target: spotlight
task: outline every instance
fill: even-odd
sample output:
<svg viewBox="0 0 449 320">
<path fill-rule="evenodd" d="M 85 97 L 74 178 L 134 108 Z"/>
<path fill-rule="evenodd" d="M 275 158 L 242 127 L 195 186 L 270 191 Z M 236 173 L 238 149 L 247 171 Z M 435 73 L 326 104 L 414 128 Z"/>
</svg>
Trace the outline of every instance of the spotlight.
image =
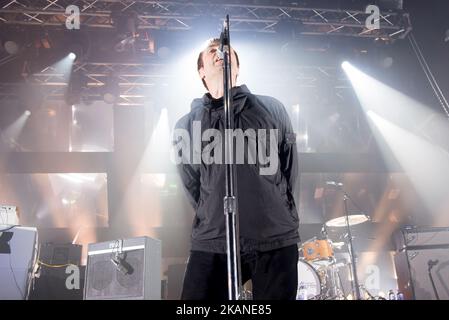
<svg viewBox="0 0 449 320">
<path fill-rule="evenodd" d="M 117 100 L 119 96 L 120 91 L 118 78 L 114 76 L 110 77 L 109 77 L 105 84 L 103 91 L 103 101 L 109 104 L 114 104 Z"/>
<path fill-rule="evenodd" d="M 341 65 L 343 69 L 347 69 L 350 65 L 351 64 L 347 61 L 343 61 Z"/>
<path fill-rule="evenodd" d="M 103 98 L 104 102 L 108 103 L 109 104 L 113 104 L 116 100 L 117 98 L 113 93 L 107 92 L 103 95 Z"/>
<path fill-rule="evenodd" d="M 17 54 L 19 50 L 19 46 L 17 42 L 9 40 L 7 41 L 5 41 L 3 45 L 5 50 L 8 54 L 13 55 Z"/>
<path fill-rule="evenodd" d="M 68 57 L 74 62 L 76 61 L 77 62 L 84 61 L 85 56 L 88 55 L 90 45 L 87 39 L 83 38 L 79 38 L 75 37 L 73 40 L 66 44 L 66 49 L 68 53 Z"/>
<path fill-rule="evenodd" d="M 388 57 L 383 58 L 380 63 L 381 66 L 386 69 L 386 68 L 390 68 L 393 64 L 394 61 L 392 57 L 388 56 Z"/>
<path fill-rule="evenodd" d="M 31 111 L 27 110 L 23 113 L 27 116 L 30 116 L 31 115 Z"/>
<path fill-rule="evenodd" d="M 298 113 L 300 112 L 300 108 L 299 104 L 296 104 L 292 106 L 292 107 L 294 113 Z"/>
</svg>

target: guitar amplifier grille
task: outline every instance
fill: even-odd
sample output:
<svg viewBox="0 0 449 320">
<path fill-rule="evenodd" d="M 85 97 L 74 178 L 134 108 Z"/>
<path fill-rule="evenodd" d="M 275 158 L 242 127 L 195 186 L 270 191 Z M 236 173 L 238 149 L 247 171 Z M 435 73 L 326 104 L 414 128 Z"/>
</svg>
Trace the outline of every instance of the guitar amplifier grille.
<svg viewBox="0 0 449 320">
<path fill-rule="evenodd" d="M 161 299 L 161 250 L 160 241 L 145 237 L 123 240 L 123 246 L 119 255 L 114 241 L 89 245 L 86 281 L 85 290 L 85 299 Z"/>
</svg>

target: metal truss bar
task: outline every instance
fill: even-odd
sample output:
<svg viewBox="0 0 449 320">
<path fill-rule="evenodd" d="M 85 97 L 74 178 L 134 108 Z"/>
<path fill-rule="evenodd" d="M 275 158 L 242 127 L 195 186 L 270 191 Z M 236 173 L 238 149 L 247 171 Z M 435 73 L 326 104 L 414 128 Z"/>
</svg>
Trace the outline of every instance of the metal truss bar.
<svg viewBox="0 0 449 320">
<path fill-rule="evenodd" d="M 234 31 L 275 32 L 271 29 L 284 15 L 293 21 L 300 21 L 305 25 L 310 27 L 328 25 L 332 30 L 325 30 L 320 34 L 340 34 L 339 30 L 343 27 L 361 28 L 363 19 L 367 15 L 364 11 L 283 6 L 244 4 L 221 4 L 189 3 L 169 1 L 126 1 L 97 0 L 89 2 L 83 0 L 84 5 L 81 13 L 82 23 L 88 27 L 95 28 L 112 28 L 109 20 L 112 6 L 118 3 L 123 4 L 122 12 L 131 7 L 140 13 L 139 18 L 141 22 L 138 29 L 187 30 L 191 28 L 189 21 L 206 16 L 219 18 L 227 11 L 231 11 L 231 22 L 236 26 L 241 25 Z M 42 4 L 42 9 L 27 7 L 17 1 L 10 2 L 0 10 L 1 20 L 7 24 L 62 26 L 65 15 L 64 10 L 46 10 L 52 5 L 59 6 L 69 4 L 69 0 L 45 0 L 45 4 L 38 0 L 33 5 Z M 382 13 L 380 19 L 382 29 L 400 30 L 407 27 L 397 25 L 397 21 L 404 22 L 399 18 L 404 14 L 392 13 Z M 311 34 L 319 34 L 321 29 L 316 30 L 305 30 Z M 346 22 L 350 17 L 355 22 L 350 25 Z M 357 30 L 353 35 L 364 34 Z M 346 34 L 355 30 L 345 30 Z M 320 21 L 316 21 L 315 17 L 319 17 Z M 56 22 L 52 16 L 57 16 Z M 24 19 L 24 16 L 31 19 Z"/>
</svg>

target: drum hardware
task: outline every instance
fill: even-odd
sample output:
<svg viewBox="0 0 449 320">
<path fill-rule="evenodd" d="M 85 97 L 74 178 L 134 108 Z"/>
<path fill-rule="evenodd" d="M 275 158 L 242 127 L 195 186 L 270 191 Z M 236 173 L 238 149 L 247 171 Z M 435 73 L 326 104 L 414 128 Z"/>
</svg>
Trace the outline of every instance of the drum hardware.
<svg viewBox="0 0 449 320">
<path fill-rule="evenodd" d="M 333 264 L 326 266 L 321 267 L 321 272 L 323 284 L 322 293 L 322 299 L 327 300 L 342 300 L 346 297 L 343 288 L 343 287 L 339 273 L 339 269 L 345 265 L 341 263 L 333 263 Z"/>
<path fill-rule="evenodd" d="M 347 200 L 352 200 L 342 187 L 344 184 L 338 184 L 338 188 L 343 195 L 343 199 L 345 216 L 330 220 L 323 225 L 320 237 L 315 237 L 304 242 L 300 248 L 302 252 L 302 257 L 298 263 L 298 290 L 297 299 L 320 300 L 331 300 L 346 299 L 346 295 L 340 276 L 339 269 L 348 265 L 351 275 L 352 296 L 357 300 L 361 299 L 360 289 L 364 290 L 371 297 L 370 293 L 363 287 L 359 285 L 356 268 L 356 258 L 354 250 L 354 238 L 351 232 L 351 226 L 360 224 L 370 220 L 369 217 L 363 214 L 353 215 L 348 214 Z M 327 227 L 346 227 L 346 234 L 338 242 L 334 242 L 328 238 Z M 334 249 L 341 250 L 346 243 L 348 247 L 349 261 L 337 261 L 334 254 Z"/>
<path fill-rule="evenodd" d="M 357 204 L 354 201 L 347 193 L 344 188 L 342 183 L 334 183 L 335 188 L 342 194 L 344 207 L 344 216 L 339 218 L 333 219 L 327 222 L 326 225 L 328 227 L 345 227 L 347 232 L 346 237 L 346 241 L 348 246 L 349 260 L 350 258 L 352 280 L 351 282 L 353 293 L 355 300 L 360 300 L 361 298 L 360 289 L 357 272 L 356 261 L 356 256 L 354 250 L 354 244 L 353 242 L 354 238 L 351 232 L 351 226 L 358 224 L 363 223 L 369 220 L 368 216 L 364 214 L 356 215 L 349 215 L 347 202 L 349 200 L 358 208 Z"/>
</svg>

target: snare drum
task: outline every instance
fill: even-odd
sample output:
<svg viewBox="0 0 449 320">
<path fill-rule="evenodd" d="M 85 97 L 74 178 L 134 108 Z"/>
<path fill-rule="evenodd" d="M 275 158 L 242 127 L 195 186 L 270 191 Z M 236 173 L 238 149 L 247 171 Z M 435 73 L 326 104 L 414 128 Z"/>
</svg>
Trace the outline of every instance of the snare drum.
<svg viewBox="0 0 449 320">
<path fill-rule="evenodd" d="M 298 286 L 296 300 L 305 300 L 316 299 L 320 296 L 321 292 L 321 282 L 320 277 L 317 271 L 308 263 L 304 260 L 300 259 L 297 266 L 298 272 Z M 306 297 L 301 296 L 306 294 Z"/>
<path fill-rule="evenodd" d="M 311 262 L 318 264 L 327 264 L 333 262 L 334 258 L 334 254 L 333 249 L 331 243 L 328 239 L 319 239 L 313 238 L 305 242 L 302 246 L 303 255 L 305 260 Z"/>
</svg>

